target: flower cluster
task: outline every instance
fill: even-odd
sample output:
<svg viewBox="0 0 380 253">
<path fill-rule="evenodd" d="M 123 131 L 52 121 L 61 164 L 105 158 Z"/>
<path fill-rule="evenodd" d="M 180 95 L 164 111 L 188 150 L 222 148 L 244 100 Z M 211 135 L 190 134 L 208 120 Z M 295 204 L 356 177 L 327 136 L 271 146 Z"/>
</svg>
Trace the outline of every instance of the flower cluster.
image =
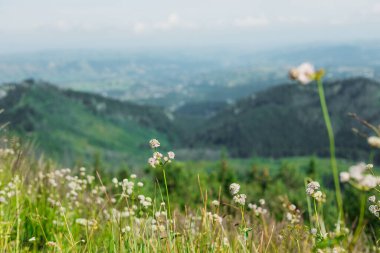
<svg viewBox="0 0 380 253">
<path fill-rule="evenodd" d="M 376 201 L 376 197 L 374 196 L 370 196 L 368 199 L 368 201 L 372 204 L 369 207 L 369 211 L 378 218 L 380 218 L 380 200 Z"/>
<path fill-rule="evenodd" d="M 320 191 L 320 185 L 318 182 L 314 181 L 313 181 L 309 183 L 308 182 L 306 189 L 306 191 L 307 195 L 313 198 L 317 201 L 320 202 L 324 202 L 326 198 L 325 194 Z"/>
<path fill-rule="evenodd" d="M 152 157 L 151 156 L 148 160 L 148 164 L 153 168 L 156 168 L 156 166 L 163 166 L 167 163 L 171 163 L 172 161 L 175 157 L 175 153 L 171 151 L 168 152 L 166 156 L 165 156 L 161 153 L 157 151 L 157 148 L 160 147 L 160 144 L 158 140 L 154 139 L 153 139 L 149 141 L 150 146 L 154 151 Z"/>
<path fill-rule="evenodd" d="M 212 212 L 207 212 L 207 217 L 215 223 L 218 224 L 222 224 L 223 220 L 223 218 L 217 214 L 216 213 L 214 214 L 210 213 Z"/>
<path fill-rule="evenodd" d="M 360 190 L 364 190 L 367 191 L 376 187 L 380 184 L 380 177 L 375 176 L 369 173 L 371 169 L 372 171 L 373 165 L 371 164 L 360 163 L 358 164 L 350 167 L 348 171 L 349 172 L 341 172 L 340 175 L 340 181 L 343 182 L 348 182 L 355 187 Z"/>
<path fill-rule="evenodd" d="M 282 206 L 285 210 L 285 216 L 286 220 L 290 222 L 292 224 L 296 224 L 300 223 L 301 219 L 301 213 L 299 209 L 286 198 L 288 197 L 282 197 L 281 195 L 280 200 L 282 202 Z"/>
<path fill-rule="evenodd" d="M 236 183 L 232 183 L 229 188 L 230 192 L 233 196 L 233 201 L 237 204 L 243 206 L 245 205 L 246 200 L 247 196 L 244 194 L 239 194 L 240 186 L 240 185 Z"/>
<path fill-rule="evenodd" d="M 253 210 L 253 211 L 256 216 L 263 215 L 267 214 L 268 212 L 267 207 L 266 209 L 265 203 L 266 203 L 264 199 L 260 199 L 259 201 L 259 205 L 250 203 L 248 204 L 248 208 L 252 210 Z"/>
<path fill-rule="evenodd" d="M 247 196 L 244 194 L 235 194 L 237 195 L 233 196 L 233 201 L 237 204 L 242 205 L 240 206 L 244 206 L 246 201 Z"/>
<path fill-rule="evenodd" d="M 229 188 L 231 194 L 234 195 L 238 193 L 240 189 L 240 185 L 236 183 L 232 183 Z"/>
<path fill-rule="evenodd" d="M 296 68 L 292 68 L 289 72 L 289 77 L 293 80 L 295 80 L 299 82 L 304 85 L 308 84 L 309 83 L 315 79 L 315 77 L 316 73 L 313 65 L 309 63 L 304 63 L 302 64 Z"/>
</svg>

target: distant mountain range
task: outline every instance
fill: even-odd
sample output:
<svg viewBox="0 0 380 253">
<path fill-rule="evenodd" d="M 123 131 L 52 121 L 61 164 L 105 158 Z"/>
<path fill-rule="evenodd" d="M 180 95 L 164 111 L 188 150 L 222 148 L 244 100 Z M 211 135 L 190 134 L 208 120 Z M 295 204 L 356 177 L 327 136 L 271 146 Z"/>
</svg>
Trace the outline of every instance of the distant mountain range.
<svg viewBox="0 0 380 253">
<path fill-rule="evenodd" d="M 18 81 L 30 78 L 38 80 L 48 80 L 58 86 L 75 90 L 95 93 L 108 97 L 142 104 L 163 106 L 173 111 L 187 103 L 210 102 L 228 102 L 235 101 L 248 95 L 287 81 L 287 71 L 289 67 L 297 65 L 305 61 L 310 61 L 318 67 L 323 67 L 327 69 L 328 79 L 333 80 L 361 76 L 380 81 L 380 45 L 378 41 L 364 43 L 330 44 L 320 44 L 288 47 L 265 51 L 256 51 L 252 49 L 221 48 L 217 49 L 200 49 L 153 51 L 72 50 L 62 50 L 28 53 L 0 55 L 0 83 Z"/>
<path fill-rule="evenodd" d="M 0 116 L 0 123 L 10 122 L 9 130 L 26 139 L 34 141 L 40 150 L 65 164 L 75 161 L 92 161 L 97 155 L 111 164 L 144 162 L 149 155 L 148 139 L 158 138 L 165 147 L 171 147 L 176 150 L 220 150 L 225 147 L 232 157 L 268 156 L 272 157 L 315 155 L 328 156 L 328 144 L 325 127 L 323 122 L 316 85 L 301 86 L 296 84 L 279 85 L 251 95 L 232 104 L 214 101 L 198 103 L 187 103 L 170 113 L 164 108 L 136 104 L 103 97 L 99 95 L 59 88 L 46 82 L 27 80 L 20 83 L 10 83 L 0 86 L 0 106 L 4 111 Z M 354 134 L 350 128 L 354 127 L 369 132 L 346 114 L 352 112 L 374 123 L 380 123 L 380 82 L 365 78 L 353 78 L 325 83 L 326 94 L 336 138 L 338 156 L 356 159 L 367 159 L 369 148 L 364 138 Z"/>
<path fill-rule="evenodd" d="M 193 147 L 226 147 L 233 156 L 240 157 L 248 157 L 253 155 L 279 157 L 316 154 L 326 156 L 328 155 L 328 140 L 322 114 L 316 84 L 305 86 L 294 84 L 288 84 L 274 87 L 241 100 L 205 121 L 194 133 L 187 142 Z M 349 79 L 325 83 L 326 97 L 336 138 L 337 152 L 338 156 L 357 159 L 368 159 L 369 148 L 365 139 L 354 134 L 351 129 L 355 127 L 367 132 L 364 128 L 351 118 L 346 115 L 351 112 L 355 113 L 372 123 L 380 124 L 380 83 L 366 78 Z"/>
</svg>

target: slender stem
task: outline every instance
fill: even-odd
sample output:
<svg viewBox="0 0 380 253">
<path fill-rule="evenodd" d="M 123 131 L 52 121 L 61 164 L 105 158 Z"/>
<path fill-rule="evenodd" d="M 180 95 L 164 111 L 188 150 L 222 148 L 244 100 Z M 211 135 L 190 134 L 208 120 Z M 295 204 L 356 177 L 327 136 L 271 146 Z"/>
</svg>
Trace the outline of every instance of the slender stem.
<svg viewBox="0 0 380 253">
<path fill-rule="evenodd" d="M 322 234 L 321 227 L 319 220 L 319 216 L 318 214 L 316 201 L 314 198 L 313 202 L 314 200 L 314 209 L 316 220 L 316 225 L 320 232 L 320 234 L 321 232 Z"/>
<path fill-rule="evenodd" d="M 163 169 L 163 173 L 165 186 L 167 198 L 168 208 L 168 216 L 171 223 L 171 214 L 170 201 L 168 189 L 166 175 L 164 167 Z"/>
<path fill-rule="evenodd" d="M 329 139 L 330 147 L 330 158 L 331 166 L 333 174 L 334 182 L 335 186 L 337 203 L 339 211 L 339 219 L 344 225 L 344 219 L 343 204 L 341 190 L 339 180 L 338 171 L 335 153 L 335 142 L 334 135 L 329 115 L 325 97 L 323 86 L 322 76 L 318 76 L 317 79 L 318 89 L 320 100 L 320 102 L 326 127 Z"/>
<path fill-rule="evenodd" d="M 366 198 L 366 194 L 363 192 L 361 192 L 360 195 L 360 212 L 358 224 L 354 233 L 353 239 L 352 240 L 349 246 L 349 250 L 351 251 L 355 245 L 361 233 L 363 228 L 364 228 L 363 224 L 365 209 Z"/>
<path fill-rule="evenodd" d="M 370 154 L 369 157 L 369 163 L 371 163 L 371 165 L 374 161 L 375 152 L 374 148 L 371 148 Z"/>
<path fill-rule="evenodd" d="M 309 221 L 311 225 L 311 227 L 313 227 L 312 212 L 311 202 L 310 198 L 306 193 L 307 205 L 308 209 Z M 307 187 L 307 179 L 304 180 L 305 188 Z"/>
<path fill-rule="evenodd" d="M 244 214 L 244 207 L 240 207 L 241 215 L 242 223 L 244 227 L 245 228 L 246 228 L 246 224 Z"/>
<path fill-rule="evenodd" d="M 16 247 L 16 252 L 20 252 L 20 248 L 19 250 L 20 244 L 20 220 L 21 222 L 20 213 L 19 196 L 18 183 L 16 183 L 16 210 L 17 226 L 17 230 Z"/>
</svg>

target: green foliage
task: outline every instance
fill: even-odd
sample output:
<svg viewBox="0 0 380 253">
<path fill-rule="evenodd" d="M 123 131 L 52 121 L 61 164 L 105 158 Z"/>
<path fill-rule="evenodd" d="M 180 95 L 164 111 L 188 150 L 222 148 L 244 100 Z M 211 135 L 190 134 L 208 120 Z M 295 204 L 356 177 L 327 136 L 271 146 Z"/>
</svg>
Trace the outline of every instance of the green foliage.
<svg viewBox="0 0 380 253">
<path fill-rule="evenodd" d="M 316 87 L 295 85 L 293 84 L 274 87 L 241 100 L 209 119 L 198 128 L 189 140 L 193 147 L 226 147 L 231 155 L 235 157 L 249 157 L 253 155 L 279 157 L 316 154 L 328 157 L 328 140 L 317 94 Z M 336 138 L 337 156 L 353 159 L 367 159 L 369 148 L 365 140 L 360 136 L 355 136 L 352 131 L 353 127 L 363 129 L 361 125 L 346 115 L 350 112 L 354 112 L 364 118 L 373 120 L 378 125 L 380 116 L 378 108 L 380 104 L 380 83 L 372 80 L 361 78 L 355 78 L 326 83 L 326 97 Z"/>
<path fill-rule="evenodd" d="M 145 159 L 147 152 L 145 152 L 146 140 L 155 137 L 160 138 L 163 143 L 167 142 L 166 133 L 170 131 L 170 127 L 165 127 L 169 121 L 165 114 L 158 109 L 145 106 L 139 106 L 85 93 L 61 90 L 49 84 L 30 80 L 18 85 L 10 85 L 2 87 L 8 94 L 0 100 L 0 108 L 4 108 L 4 112 L 1 116 L 1 122 L 10 122 L 10 128 L 19 135 L 35 142 L 38 148 L 44 153 L 66 165 L 72 164 L 74 160 L 81 160 L 84 165 L 94 159 L 95 155 L 97 162 L 104 161 L 114 166 L 121 161 L 127 161 L 131 163 L 141 162 Z"/>
</svg>

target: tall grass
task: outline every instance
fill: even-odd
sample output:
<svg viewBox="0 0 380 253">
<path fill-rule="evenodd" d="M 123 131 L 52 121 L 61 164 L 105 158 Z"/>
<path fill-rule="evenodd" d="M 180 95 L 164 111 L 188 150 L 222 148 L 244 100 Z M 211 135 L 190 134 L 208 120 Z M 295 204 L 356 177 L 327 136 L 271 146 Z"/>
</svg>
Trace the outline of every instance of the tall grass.
<svg viewBox="0 0 380 253">
<path fill-rule="evenodd" d="M 106 185 L 97 172 L 86 168 L 58 169 L 56 165 L 44 159 L 34 160 L 32 155 L 22 148 L 16 146 L 12 148 L 3 148 L 1 153 L 0 174 L 1 185 L 0 190 L 0 251 L 5 252 L 186 252 L 311 252 L 315 251 L 324 252 L 340 252 L 344 249 L 349 249 L 353 252 L 362 252 L 371 250 L 376 246 L 370 235 L 365 234 L 362 228 L 357 236 L 349 229 L 339 232 L 335 230 L 328 231 L 323 222 L 323 202 L 311 196 L 311 207 L 310 220 L 304 221 L 302 217 L 303 207 L 294 206 L 287 198 L 276 200 L 264 200 L 257 196 L 244 196 L 240 191 L 232 192 L 230 201 L 209 198 L 208 188 L 199 184 L 198 189 L 202 199 L 202 205 L 182 211 L 176 207 L 176 203 L 171 203 L 172 213 L 170 217 L 168 203 L 170 192 L 162 188 L 163 182 L 156 182 L 154 192 L 143 195 L 145 186 L 135 174 L 126 178 L 114 179 Z M 276 219 L 267 205 L 268 201 L 281 201 L 282 211 L 282 219 Z M 354 238 L 358 237 L 351 247 Z M 189 184 L 198 182 L 182 182 Z M 313 228 L 318 228 L 316 233 Z"/>
</svg>

